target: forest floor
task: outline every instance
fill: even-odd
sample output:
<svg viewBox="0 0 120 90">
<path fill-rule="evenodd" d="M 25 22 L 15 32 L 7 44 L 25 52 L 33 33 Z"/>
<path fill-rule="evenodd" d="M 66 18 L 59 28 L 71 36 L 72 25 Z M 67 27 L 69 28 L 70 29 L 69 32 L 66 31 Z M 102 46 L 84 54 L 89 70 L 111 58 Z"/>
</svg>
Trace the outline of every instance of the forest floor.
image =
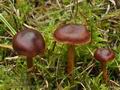
<svg viewBox="0 0 120 90">
<path fill-rule="evenodd" d="M 0 0 L 0 90 L 120 90 L 120 50 L 120 0 Z M 41 56 L 39 55 L 34 58 L 34 66 L 38 69 L 38 73 L 33 73 L 33 78 L 32 85 L 28 84 L 27 66 L 26 61 L 26 57 L 18 54 L 13 50 L 12 43 L 12 39 L 15 34 L 20 31 L 26 26 L 31 27 L 41 32 L 45 40 L 46 48 L 45 54 Z M 73 72 L 73 81 L 69 80 L 67 73 L 66 75 L 67 52 L 67 46 L 63 43 L 56 43 L 53 37 L 53 34 L 57 27 L 61 26 L 59 25 L 70 24 L 68 23 L 74 24 L 78 24 L 85 25 L 91 33 L 91 43 L 84 45 L 76 45 L 75 52 L 75 66 Z M 105 84 L 102 75 L 100 64 L 99 62 L 95 60 L 94 55 L 94 51 L 100 47 L 105 47 L 110 48 L 114 51 L 115 55 L 115 59 L 111 62 L 107 63 L 108 74 L 109 76 L 110 82 L 109 86 Z"/>
</svg>

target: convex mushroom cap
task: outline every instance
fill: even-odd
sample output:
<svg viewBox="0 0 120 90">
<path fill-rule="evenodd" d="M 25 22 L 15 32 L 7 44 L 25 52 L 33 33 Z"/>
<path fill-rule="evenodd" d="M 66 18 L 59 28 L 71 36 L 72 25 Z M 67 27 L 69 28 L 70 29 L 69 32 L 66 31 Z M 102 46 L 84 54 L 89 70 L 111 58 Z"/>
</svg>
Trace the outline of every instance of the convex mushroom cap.
<svg viewBox="0 0 120 90">
<path fill-rule="evenodd" d="M 100 61 L 101 62 L 107 62 L 113 60 L 115 56 L 115 53 L 111 50 L 107 48 L 98 48 L 95 52 L 94 56 L 96 60 Z"/>
<path fill-rule="evenodd" d="M 38 54 L 44 53 L 45 48 L 45 44 L 44 39 L 41 34 L 41 33 L 35 30 L 27 28 L 25 28 L 25 30 L 18 32 L 13 38 L 13 42 L 12 40 L 13 44 L 13 48 L 18 54 L 27 56 L 28 57 L 33 57 L 37 55 Z"/>
<path fill-rule="evenodd" d="M 54 33 L 54 37 L 56 41 L 63 42 L 67 44 L 73 44 L 71 45 L 78 44 L 86 44 L 90 42 L 91 40 L 91 36 L 89 31 L 87 31 L 87 29 L 84 25 L 74 24 L 67 24 L 62 26 L 59 27 L 59 29 L 58 27 Z"/>
</svg>

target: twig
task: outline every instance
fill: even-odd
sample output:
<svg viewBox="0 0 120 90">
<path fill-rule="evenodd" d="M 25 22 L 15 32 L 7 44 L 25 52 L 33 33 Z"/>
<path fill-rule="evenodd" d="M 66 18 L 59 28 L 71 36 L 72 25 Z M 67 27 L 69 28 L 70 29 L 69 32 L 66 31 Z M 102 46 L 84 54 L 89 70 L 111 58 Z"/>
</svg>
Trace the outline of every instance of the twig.
<svg viewBox="0 0 120 90">
<path fill-rule="evenodd" d="M 0 36 L 0 39 L 12 39 L 12 37 Z"/>
<path fill-rule="evenodd" d="M 68 4 L 70 5 L 65 6 L 65 8 L 70 8 L 68 7 L 74 6 L 79 3 L 83 1 L 84 0 L 78 0 L 78 2 L 74 4 L 75 3 Z"/>
<path fill-rule="evenodd" d="M 11 45 L 1 44 L 0 43 L 0 47 L 5 48 L 7 48 L 13 50 L 13 49 Z"/>
<path fill-rule="evenodd" d="M 60 6 L 59 0 L 56 0 L 57 3 L 61 10 L 61 4 Z"/>
</svg>

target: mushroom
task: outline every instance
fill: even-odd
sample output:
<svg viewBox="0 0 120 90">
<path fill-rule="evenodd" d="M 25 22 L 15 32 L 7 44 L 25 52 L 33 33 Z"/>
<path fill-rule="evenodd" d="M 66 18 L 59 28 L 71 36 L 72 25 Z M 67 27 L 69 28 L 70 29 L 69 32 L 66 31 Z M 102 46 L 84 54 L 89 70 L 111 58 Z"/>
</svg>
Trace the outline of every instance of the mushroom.
<svg viewBox="0 0 120 90">
<path fill-rule="evenodd" d="M 73 74 L 72 72 L 74 68 L 74 59 L 75 49 L 75 45 L 79 44 L 80 45 L 86 44 L 90 42 L 91 40 L 91 36 L 89 31 L 87 31 L 87 29 L 84 25 L 74 24 L 67 24 L 63 25 L 57 28 L 54 33 L 54 37 L 56 41 L 64 43 L 68 45 L 68 52 L 67 67 L 66 69 L 68 76 L 72 76 Z"/>
<path fill-rule="evenodd" d="M 94 54 L 95 59 L 99 61 L 101 64 L 101 68 L 103 72 L 103 77 L 106 84 L 108 83 L 109 79 L 107 72 L 106 66 L 107 62 L 111 61 L 115 58 L 115 54 L 111 49 L 105 48 L 100 48 L 96 49 L 96 50 Z"/>
<path fill-rule="evenodd" d="M 45 44 L 44 39 L 40 32 L 37 31 L 29 28 L 25 28 L 25 29 L 19 32 L 13 37 L 12 44 L 13 48 L 19 55 L 23 55 L 27 57 L 27 64 L 28 72 L 33 72 L 34 68 L 33 67 L 33 57 L 34 57 L 39 54 L 43 54 L 45 49 Z"/>
</svg>

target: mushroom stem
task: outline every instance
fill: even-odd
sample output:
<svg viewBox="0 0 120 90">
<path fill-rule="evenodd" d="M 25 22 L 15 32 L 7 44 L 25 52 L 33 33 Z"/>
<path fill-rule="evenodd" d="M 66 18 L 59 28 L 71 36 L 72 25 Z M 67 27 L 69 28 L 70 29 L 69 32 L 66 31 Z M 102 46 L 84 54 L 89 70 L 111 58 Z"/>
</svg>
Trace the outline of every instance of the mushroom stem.
<svg viewBox="0 0 120 90">
<path fill-rule="evenodd" d="M 68 45 L 68 54 L 67 67 L 67 73 L 70 77 L 71 76 L 73 75 L 72 71 L 73 73 L 74 63 L 74 54 L 75 50 L 74 45 Z"/>
<path fill-rule="evenodd" d="M 33 58 L 31 57 L 27 57 L 27 72 L 29 73 L 33 71 Z"/>
<path fill-rule="evenodd" d="M 34 86 L 34 78 L 31 73 L 34 72 L 33 61 L 33 57 L 27 57 L 27 68 L 28 80 L 28 85 L 31 86 L 29 87 Z"/>
<path fill-rule="evenodd" d="M 106 62 L 102 62 L 101 64 L 101 68 L 103 72 L 103 77 L 106 84 L 107 84 L 109 80 L 107 70 L 106 66 Z"/>
</svg>

